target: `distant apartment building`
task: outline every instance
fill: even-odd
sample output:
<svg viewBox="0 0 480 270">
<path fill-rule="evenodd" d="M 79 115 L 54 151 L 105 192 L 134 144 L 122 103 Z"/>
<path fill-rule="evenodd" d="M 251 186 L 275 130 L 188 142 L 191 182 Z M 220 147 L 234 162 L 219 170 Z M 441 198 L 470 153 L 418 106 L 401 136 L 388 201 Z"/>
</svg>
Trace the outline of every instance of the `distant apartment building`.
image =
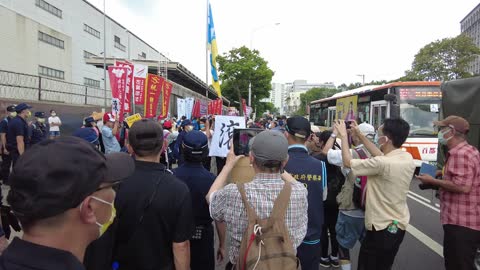
<svg viewBox="0 0 480 270">
<path fill-rule="evenodd" d="M 283 109 L 284 103 L 284 93 L 286 89 L 286 88 L 285 84 L 277 83 L 272 83 L 272 89 L 270 92 L 269 102 L 270 102 L 279 110 L 280 114 L 283 114 L 284 108 Z"/>
<path fill-rule="evenodd" d="M 460 22 L 461 26 L 461 33 L 471 37 L 473 41 L 476 45 L 480 47 L 480 3 Z M 475 60 L 470 63 L 469 70 L 472 73 L 476 75 L 480 75 L 480 57 L 477 56 Z"/>
<path fill-rule="evenodd" d="M 305 80 L 296 80 L 292 83 L 286 84 L 286 88 L 284 96 L 284 110 L 286 114 L 292 114 L 299 110 L 301 105 L 301 101 L 300 96 L 304 93 L 313 88 L 323 88 L 334 89 L 337 87 L 332 83 L 309 83 Z"/>
</svg>

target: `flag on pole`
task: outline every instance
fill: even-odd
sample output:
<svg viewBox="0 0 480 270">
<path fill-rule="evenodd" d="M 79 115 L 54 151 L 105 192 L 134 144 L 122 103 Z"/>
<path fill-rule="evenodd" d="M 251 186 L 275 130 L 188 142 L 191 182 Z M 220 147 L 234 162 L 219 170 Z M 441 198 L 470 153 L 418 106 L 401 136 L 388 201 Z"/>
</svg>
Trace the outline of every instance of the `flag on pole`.
<svg viewBox="0 0 480 270">
<path fill-rule="evenodd" d="M 210 61 L 212 77 L 212 84 L 218 96 L 221 97 L 221 92 L 219 80 L 216 60 L 218 55 L 218 50 L 216 40 L 216 36 L 215 32 L 213 19 L 211 7 L 210 3 L 208 3 L 208 24 L 207 28 L 208 36 L 208 47 L 210 51 Z"/>
</svg>

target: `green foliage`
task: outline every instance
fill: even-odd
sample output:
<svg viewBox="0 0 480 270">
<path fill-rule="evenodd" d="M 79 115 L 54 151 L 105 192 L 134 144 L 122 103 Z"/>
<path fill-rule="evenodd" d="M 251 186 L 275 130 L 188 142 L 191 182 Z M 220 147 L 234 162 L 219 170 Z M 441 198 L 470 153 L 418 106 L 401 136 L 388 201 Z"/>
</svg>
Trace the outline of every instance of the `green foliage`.
<svg viewBox="0 0 480 270">
<path fill-rule="evenodd" d="M 300 100 L 301 102 L 300 107 L 296 113 L 295 111 L 295 115 L 306 115 L 306 105 L 313 101 L 329 97 L 341 91 L 337 89 L 323 88 L 313 88 L 307 91 L 307 92 L 300 95 Z"/>
<path fill-rule="evenodd" d="M 273 103 L 269 102 L 260 102 L 259 105 L 257 105 L 257 115 L 259 115 L 258 113 L 264 113 L 268 111 L 271 113 L 269 114 L 278 114 L 278 108 L 275 107 Z"/>
<path fill-rule="evenodd" d="M 422 48 L 415 56 L 411 70 L 406 71 L 406 75 L 398 80 L 401 81 L 412 81 L 416 80 L 427 81 L 433 81 L 437 80 L 444 81 L 452 80 L 471 77 L 472 75 L 468 70 L 469 63 L 480 53 L 480 49 L 474 44 L 472 39 L 465 35 L 460 35 L 454 38 L 447 38 L 435 41 Z"/>
<path fill-rule="evenodd" d="M 244 46 L 243 47 L 233 49 L 222 56 L 218 56 L 217 60 L 221 84 L 222 94 L 231 101 L 236 100 L 240 101 L 241 97 L 248 101 L 248 94 L 249 82 L 251 82 L 252 96 L 252 107 L 256 108 L 259 113 L 265 107 L 260 100 L 269 97 L 269 92 L 271 89 L 271 83 L 274 72 L 268 66 L 268 62 L 261 57 L 259 51 L 255 50 L 252 51 Z"/>
</svg>

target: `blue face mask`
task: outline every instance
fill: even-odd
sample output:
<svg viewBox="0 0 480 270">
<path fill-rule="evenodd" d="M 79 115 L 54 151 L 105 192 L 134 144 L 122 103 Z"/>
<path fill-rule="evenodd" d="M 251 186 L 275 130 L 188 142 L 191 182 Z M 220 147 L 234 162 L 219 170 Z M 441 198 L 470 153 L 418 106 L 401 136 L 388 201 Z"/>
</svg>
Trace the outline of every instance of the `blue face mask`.
<svg viewBox="0 0 480 270">
<path fill-rule="evenodd" d="M 453 136 L 450 137 L 446 139 L 445 137 L 444 139 L 445 134 L 449 132 L 450 130 L 451 129 L 448 129 L 440 131 L 438 133 L 438 140 L 440 144 L 445 145 L 446 145 L 449 140 L 453 138 Z"/>
<path fill-rule="evenodd" d="M 200 129 L 204 129 L 205 127 L 205 125 L 204 124 L 200 124 Z"/>
</svg>

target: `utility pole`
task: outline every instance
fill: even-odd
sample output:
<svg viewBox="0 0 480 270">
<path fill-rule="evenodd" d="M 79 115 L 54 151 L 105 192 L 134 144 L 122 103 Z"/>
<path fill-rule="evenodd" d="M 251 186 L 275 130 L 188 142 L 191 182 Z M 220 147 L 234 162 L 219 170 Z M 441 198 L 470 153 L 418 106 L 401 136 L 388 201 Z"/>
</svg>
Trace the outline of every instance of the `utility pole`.
<svg viewBox="0 0 480 270">
<path fill-rule="evenodd" d="M 356 76 L 362 77 L 362 86 L 365 85 L 365 74 L 360 74 Z"/>
</svg>

